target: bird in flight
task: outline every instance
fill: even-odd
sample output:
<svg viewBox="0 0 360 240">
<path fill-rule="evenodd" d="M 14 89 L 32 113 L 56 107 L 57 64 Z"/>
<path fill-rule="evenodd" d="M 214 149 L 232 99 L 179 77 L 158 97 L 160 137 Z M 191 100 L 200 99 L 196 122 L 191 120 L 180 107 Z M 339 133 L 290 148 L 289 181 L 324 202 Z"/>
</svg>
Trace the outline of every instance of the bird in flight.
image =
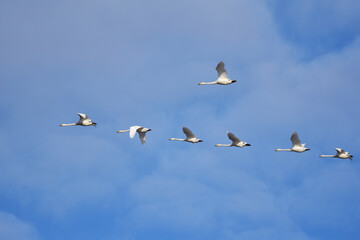
<svg viewBox="0 0 360 240">
<path fill-rule="evenodd" d="M 129 134 L 130 138 L 134 138 L 135 134 L 137 133 L 139 134 L 139 138 L 142 144 L 144 144 L 146 140 L 145 134 L 147 133 L 145 132 L 151 131 L 151 129 L 140 126 L 131 126 L 130 129 L 126 130 L 120 130 L 116 132 L 118 133 L 129 132 Z"/>
<path fill-rule="evenodd" d="M 320 155 L 320 157 L 328 157 L 335 158 L 348 159 L 352 160 L 353 156 L 348 153 L 350 152 L 345 152 L 345 150 L 340 148 L 335 148 L 336 152 L 337 152 L 336 155 Z"/>
<path fill-rule="evenodd" d="M 310 150 L 309 148 L 305 148 L 305 144 L 302 144 L 300 140 L 296 131 L 295 130 L 292 134 L 290 139 L 292 143 L 292 148 L 290 149 L 277 149 L 274 151 L 291 151 L 301 153 Z"/>
<path fill-rule="evenodd" d="M 224 62 L 221 61 L 217 66 L 216 68 L 218 75 L 218 77 L 216 81 L 210 82 L 202 82 L 197 85 L 210 85 L 214 84 L 227 85 L 231 84 L 237 81 L 235 80 L 233 80 L 228 77 L 227 72 L 225 69 L 225 65 Z"/>
<path fill-rule="evenodd" d="M 194 143 L 202 142 L 204 141 L 195 137 L 195 136 L 187 127 L 183 127 L 183 131 L 186 136 L 186 138 L 185 139 L 173 138 L 168 139 L 171 140 L 184 141 Z"/>
<path fill-rule="evenodd" d="M 82 113 L 76 113 L 78 114 L 80 118 L 78 122 L 74 123 L 66 124 L 62 124 L 59 126 L 73 126 L 77 125 L 84 126 L 95 126 L 96 128 L 97 123 L 93 122 L 92 121 L 86 114 Z"/>
<path fill-rule="evenodd" d="M 219 146 L 227 147 L 231 147 L 233 146 L 238 147 L 251 146 L 251 144 L 247 143 L 243 141 L 242 141 L 238 138 L 232 133 L 231 132 L 227 132 L 228 138 L 233 142 L 230 144 L 217 144 L 214 146 L 221 147 Z"/>
</svg>

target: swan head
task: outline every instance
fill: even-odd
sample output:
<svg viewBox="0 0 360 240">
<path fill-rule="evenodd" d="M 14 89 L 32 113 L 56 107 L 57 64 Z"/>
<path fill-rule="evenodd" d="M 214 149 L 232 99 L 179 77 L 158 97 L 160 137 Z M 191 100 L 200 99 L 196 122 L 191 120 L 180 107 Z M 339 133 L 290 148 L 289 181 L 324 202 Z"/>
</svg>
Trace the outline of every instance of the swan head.
<svg viewBox="0 0 360 240">
<path fill-rule="evenodd" d="M 198 142 L 203 142 L 203 140 L 199 140 Z"/>
<path fill-rule="evenodd" d="M 92 124 L 95 128 L 97 125 L 97 123 L 93 122 L 92 122 L 91 126 Z"/>
<path fill-rule="evenodd" d="M 354 155 L 349 155 L 349 159 L 352 160 L 353 156 Z"/>
</svg>

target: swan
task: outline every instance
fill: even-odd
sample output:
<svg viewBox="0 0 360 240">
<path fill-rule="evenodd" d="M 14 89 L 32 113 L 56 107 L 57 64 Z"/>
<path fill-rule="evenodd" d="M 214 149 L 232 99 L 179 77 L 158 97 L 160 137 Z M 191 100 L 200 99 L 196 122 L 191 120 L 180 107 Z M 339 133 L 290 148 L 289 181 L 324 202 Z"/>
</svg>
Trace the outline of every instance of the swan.
<svg viewBox="0 0 360 240">
<path fill-rule="evenodd" d="M 224 66 L 225 65 L 224 62 L 221 61 L 217 66 L 216 69 L 218 73 L 218 79 L 216 81 L 210 82 L 202 82 L 197 85 L 209 85 L 214 84 L 227 85 L 236 82 L 236 80 L 231 80 L 227 75 L 227 73 Z"/>
<path fill-rule="evenodd" d="M 352 158 L 353 156 L 348 153 L 350 152 L 345 152 L 345 150 L 340 148 L 335 148 L 336 152 L 337 151 L 336 155 L 320 155 L 320 157 L 330 157 L 335 158 L 348 159 L 352 160 Z"/>
<path fill-rule="evenodd" d="M 233 142 L 230 144 L 217 144 L 214 146 L 221 147 L 219 146 L 230 147 L 234 146 L 237 147 L 241 147 L 239 148 L 246 146 L 251 146 L 251 144 L 247 143 L 242 141 L 238 138 L 232 133 L 231 132 L 227 132 L 228 138 Z"/>
<path fill-rule="evenodd" d="M 203 140 L 201 140 L 195 137 L 195 136 L 187 127 L 183 127 L 183 131 L 186 136 L 186 138 L 185 139 L 173 138 L 168 139 L 171 140 L 184 141 L 194 143 L 203 142 Z"/>
<path fill-rule="evenodd" d="M 144 144 L 146 140 L 145 134 L 147 133 L 145 132 L 151 131 L 151 129 L 140 126 L 131 126 L 130 129 L 126 130 L 120 130 L 116 132 L 118 133 L 129 132 L 130 138 L 134 138 L 134 137 L 137 131 L 138 135 L 139 133 L 139 138 L 142 144 Z"/>
<path fill-rule="evenodd" d="M 296 131 L 295 130 L 292 134 L 291 139 L 292 145 L 293 145 L 291 149 L 277 149 L 274 151 L 291 151 L 300 153 L 303 152 L 310 150 L 311 149 L 305 148 L 305 144 L 302 144 L 300 140 Z"/>
<path fill-rule="evenodd" d="M 97 123 L 93 122 L 92 121 L 86 114 L 82 113 L 77 113 L 80 117 L 79 121 L 77 123 L 63 124 L 59 125 L 62 126 L 73 126 L 77 125 L 86 126 L 90 126 L 92 125 L 96 127 Z"/>
</svg>

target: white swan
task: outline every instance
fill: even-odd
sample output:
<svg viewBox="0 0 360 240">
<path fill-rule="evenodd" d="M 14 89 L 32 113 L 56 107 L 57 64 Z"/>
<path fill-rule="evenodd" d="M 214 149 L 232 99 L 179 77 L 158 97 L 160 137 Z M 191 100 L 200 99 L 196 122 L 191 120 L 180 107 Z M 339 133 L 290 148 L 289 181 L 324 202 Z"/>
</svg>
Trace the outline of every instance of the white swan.
<svg viewBox="0 0 360 240">
<path fill-rule="evenodd" d="M 353 156 L 348 153 L 350 152 L 345 152 L 345 150 L 340 148 L 335 148 L 336 152 L 337 151 L 336 155 L 320 155 L 320 157 L 328 157 L 335 158 L 348 159 L 352 160 L 352 158 Z"/>
<path fill-rule="evenodd" d="M 224 66 L 224 62 L 221 61 L 217 66 L 216 69 L 218 73 L 218 79 L 216 81 L 210 82 L 202 82 L 197 85 L 209 85 L 214 84 L 227 85 L 236 82 L 236 80 L 231 80 L 227 75 L 227 73 Z"/>
<path fill-rule="evenodd" d="M 310 150 L 311 149 L 305 148 L 305 144 L 302 144 L 300 140 L 296 131 L 295 130 L 292 134 L 291 139 L 292 145 L 293 145 L 291 149 L 277 149 L 274 151 L 291 151 L 300 153 L 303 152 Z"/>
<path fill-rule="evenodd" d="M 139 138 L 142 144 L 144 144 L 146 140 L 145 133 L 152 130 L 141 126 L 131 126 L 130 129 L 126 130 L 120 130 L 116 132 L 118 133 L 129 132 L 130 138 L 134 138 L 134 137 L 137 131 L 138 135 L 139 133 Z"/>
<path fill-rule="evenodd" d="M 186 136 L 186 138 L 185 139 L 173 138 L 168 139 L 171 140 L 184 141 L 194 143 L 203 142 L 203 140 L 201 140 L 195 137 L 195 136 L 188 128 L 184 127 L 183 126 L 183 131 Z"/>
<path fill-rule="evenodd" d="M 229 132 L 227 132 L 228 138 L 233 142 L 230 144 L 217 144 L 214 146 L 221 147 L 219 146 L 230 147 L 234 146 L 237 147 L 241 147 L 239 148 L 246 146 L 251 146 L 251 144 L 249 144 L 240 140 L 240 139 L 236 137 L 233 133 Z"/>
<path fill-rule="evenodd" d="M 77 113 L 80 117 L 79 121 L 76 123 L 66 124 L 62 124 L 59 126 L 73 126 L 77 125 L 86 126 L 90 126 L 92 125 L 96 127 L 97 123 L 93 122 L 92 121 L 86 114 L 81 113 Z"/>
</svg>

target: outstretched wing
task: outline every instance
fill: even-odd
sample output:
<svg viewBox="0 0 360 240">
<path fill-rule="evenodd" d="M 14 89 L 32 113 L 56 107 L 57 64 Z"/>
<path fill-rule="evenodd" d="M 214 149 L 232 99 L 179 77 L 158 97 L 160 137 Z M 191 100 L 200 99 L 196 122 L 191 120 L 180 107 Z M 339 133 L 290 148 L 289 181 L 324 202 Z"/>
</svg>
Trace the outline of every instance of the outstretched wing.
<svg viewBox="0 0 360 240">
<path fill-rule="evenodd" d="M 345 153 L 345 150 L 340 148 L 335 148 L 335 150 L 336 150 L 338 154 Z"/>
<path fill-rule="evenodd" d="M 292 134 L 291 139 L 292 145 L 295 146 L 302 146 L 301 142 L 296 131 L 295 130 Z"/>
<path fill-rule="evenodd" d="M 189 130 L 191 129 L 186 128 L 188 127 L 183 127 L 183 131 L 187 138 L 195 138 L 195 135 Z"/>
<path fill-rule="evenodd" d="M 234 133 L 228 132 L 227 134 L 229 139 L 234 143 L 238 143 L 242 141 L 233 134 Z"/>
<path fill-rule="evenodd" d="M 131 126 L 130 129 L 130 133 L 129 131 L 130 138 L 134 138 L 135 135 L 138 129 L 142 127 L 140 126 Z"/>
<path fill-rule="evenodd" d="M 221 61 L 217 66 L 216 69 L 218 73 L 218 77 L 220 78 L 220 77 L 224 78 L 228 78 L 227 73 L 224 66 L 224 62 Z"/>
<path fill-rule="evenodd" d="M 80 120 L 84 120 L 89 118 L 86 114 L 82 113 L 76 113 L 80 116 Z"/>
<path fill-rule="evenodd" d="M 146 140 L 146 137 L 145 136 L 146 132 L 139 132 L 139 137 L 142 144 L 144 144 Z"/>
</svg>

